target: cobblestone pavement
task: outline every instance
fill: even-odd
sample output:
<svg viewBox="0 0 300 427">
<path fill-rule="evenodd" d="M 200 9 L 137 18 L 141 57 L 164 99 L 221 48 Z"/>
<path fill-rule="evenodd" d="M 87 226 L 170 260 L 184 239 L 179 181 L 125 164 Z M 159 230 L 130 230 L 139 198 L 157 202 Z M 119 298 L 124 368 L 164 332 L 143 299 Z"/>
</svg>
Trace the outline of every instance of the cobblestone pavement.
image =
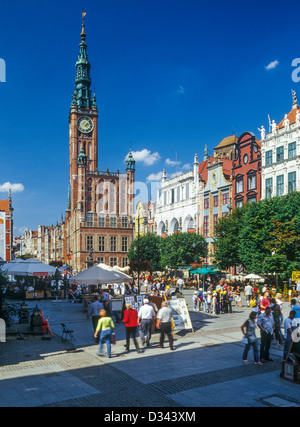
<svg viewBox="0 0 300 427">
<path fill-rule="evenodd" d="M 88 321 L 79 304 L 46 302 L 42 301 L 37 303 L 50 318 L 50 323 L 56 337 L 49 341 L 25 336 L 23 340 L 19 340 L 15 337 L 8 337 L 7 342 L 0 345 L 0 407 L 36 407 L 41 406 L 122 408 L 127 407 L 169 408 L 231 406 L 253 407 L 300 406 L 299 385 L 282 380 L 279 375 L 281 369 L 282 351 L 272 346 L 271 357 L 275 360 L 262 366 L 251 364 L 243 365 L 241 358 L 243 350 L 240 327 L 247 318 L 249 313 L 248 307 L 234 308 L 234 313 L 215 317 L 202 313 L 190 311 L 195 333 L 180 332 L 175 335 L 175 352 L 170 352 L 168 348 L 158 349 L 158 334 L 153 334 L 151 347 L 138 354 L 132 349 L 129 354 L 124 354 L 124 325 L 116 324 L 117 345 L 113 346 L 113 355 L 111 359 L 97 356 L 97 346 L 94 341 L 91 321 Z M 61 321 L 74 330 L 76 342 L 61 342 Z M 192 291 L 186 291 L 185 295 L 190 309 L 192 296 Z M 286 315 L 289 310 L 289 305 L 285 302 L 284 309 Z M 253 362 L 253 356 L 249 352 L 249 361 Z"/>
</svg>

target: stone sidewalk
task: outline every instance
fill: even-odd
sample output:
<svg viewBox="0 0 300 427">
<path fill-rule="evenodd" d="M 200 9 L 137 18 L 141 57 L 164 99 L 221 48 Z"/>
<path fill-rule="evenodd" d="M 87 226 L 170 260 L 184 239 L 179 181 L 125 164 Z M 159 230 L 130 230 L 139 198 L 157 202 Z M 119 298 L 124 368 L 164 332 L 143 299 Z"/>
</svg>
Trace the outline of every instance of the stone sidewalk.
<svg viewBox="0 0 300 427">
<path fill-rule="evenodd" d="M 80 305 L 65 302 L 57 303 L 46 301 L 37 304 L 50 319 L 51 328 L 57 336 L 50 341 L 44 341 L 39 337 L 34 339 L 27 337 L 22 341 L 11 337 L 0 349 L 0 407 L 36 407 L 40 406 L 125 408 L 129 407 L 168 408 L 227 407 L 267 407 L 300 406 L 299 385 L 282 380 L 279 376 L 281 366 L 282 352 L 272 346 L 271 357 L 275 360 L 259 367 L 253 364 L 245 365 L 241 361 L 243 349 L 240 326 L 248 317 L 249 311 L 248 307 L 234 308 L 234 314 L 215 316 L 190 311 L 195 333 L 180 332 L 175 334 L 175 352 L 170 352 L 168 348 L 157 349 L 158 335 L 154 334 L 150 348 L 146 348 L 142 354 L 138 354 L 132 349 L 130 353 L 124 353 L 124 343 L 125 333 L 123 324 L 116 324 L 117 343 L 113 348 L 113 355 L 111 359 L 97 356 L 97 346 L 94 341 L 91 322 L 82 311 Z M 61 321 L 74 330 L 76 342 L 61 343 Z M 187 304 L 191 306 L 192 292 L 185 292 Z M 289 305 L 285 304 L 285 315 L 289 310 Z M 253 361 L 253 355 L 249 352 L 249 362 Z"/>
</svg>

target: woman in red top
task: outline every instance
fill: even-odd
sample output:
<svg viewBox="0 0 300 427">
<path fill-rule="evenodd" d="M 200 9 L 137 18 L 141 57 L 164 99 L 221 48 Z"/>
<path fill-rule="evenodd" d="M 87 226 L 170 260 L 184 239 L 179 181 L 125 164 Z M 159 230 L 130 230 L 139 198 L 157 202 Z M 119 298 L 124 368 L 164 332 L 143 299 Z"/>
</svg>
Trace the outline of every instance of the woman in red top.
<svg viewBox="0 0 300 427">
<path fill-rule="evenodd" d="M 132 336 L 137 352 L 140 353 L 141 351 L 139 348 L 138 343 L 136 337 L 136 332 L 138 325 L 138 314 L 136 309 L 132 309 L 131 303 L 127 303 L 126 305 L 126 309 L 124 312 L 123 323 L 124 321 L 126 332 L 126 351 L 129 352 L 130 342 L 130 336 Z"/>
<path fill-rule="evenodd" d="M 269 291 L 265 291 L 263 295 L 263 297 L 260 303 L 261 312 L 264 313 L 266 308 L 270 306 L 270 295 Z"/>
<path fill-rule="evenodd" d="M 55 336 L 52 332 L 51 330 L 48 322 L 49 318 L 48 317 L 46 321 L 44 318 L 44 314 L 42 311 L 40 315 L 42 320 L 42 326 L 41 324 L 42 328 L 44 334 L 48 333 L 53 337 Z"/>
</svg>

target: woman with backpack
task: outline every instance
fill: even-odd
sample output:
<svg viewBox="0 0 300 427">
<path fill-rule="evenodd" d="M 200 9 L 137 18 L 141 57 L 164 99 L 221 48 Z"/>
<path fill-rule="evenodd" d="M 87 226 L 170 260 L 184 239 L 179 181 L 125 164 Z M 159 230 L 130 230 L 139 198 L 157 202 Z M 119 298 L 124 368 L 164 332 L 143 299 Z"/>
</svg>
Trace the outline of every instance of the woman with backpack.
<svg viewBox="0 0 300 427">
<path fill-rule="evenodd" d="M 246 343 L 245 348 L 243 354 L 243 361 L 245 364 L 249 364 L 247 357 L 249 351 L 252 345 L 254 357 L 255 362 L 253 362 L 257 365 L 263 365 L 260 361 L 259 355 L 259 351 L 258 340 L 256 336 L 255 331 L 257 327 L 256 322 L 256 314 L 255 312 L 251 312 L 249 316 L 249 318 L 241 327 L 241 329 L 244 335 Z"/>
</svg>

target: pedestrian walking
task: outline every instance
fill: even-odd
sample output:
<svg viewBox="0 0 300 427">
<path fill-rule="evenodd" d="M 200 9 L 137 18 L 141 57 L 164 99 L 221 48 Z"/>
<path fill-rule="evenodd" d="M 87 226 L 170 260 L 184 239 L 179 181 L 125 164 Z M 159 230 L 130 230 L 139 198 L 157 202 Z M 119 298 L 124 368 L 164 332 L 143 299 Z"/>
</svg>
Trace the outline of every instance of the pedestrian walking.
<svg viewBox="0 0 300 427">
<path fill-rule="evenodd" d="M 284 324 L 284 331 L 285 343 L 284 347 L 283 360 L 286 360 L 292 344 L 292 334 L 295 329 L 296 329 L 297 325 L 295 321 L 296 314 L 296 310 L 292 310 L 291 312 L 290 310 L 289 316 L 285 319 Z"/>
<path fill-rule="evenodd" d="M 108 318 L 106 310 L 101 310 L 100 313 L 100 317 L 101 317 L 98 323 L 94 337 L 97 338 L 97 334 L 100 334 L 99 344 L 100 343 L 98 355 L 103 356 L 104 355 L 103 350 L 103 346 L 105 342 L 106 344 L 108 357 L 111 358 L 111 340 L 114 333 L 115 332 L 113 320 L 109 316 Z"/>
<path fill-rule="evenodd" d="M 296 314 L 295 318 L 297 323 L 300 324 L 300 305 L 299 307 L 297 299 L 293 298 L 291 301 L 291 305 L 292 311 L 293 309 L 296 313 Z"/>
<path fill-rule="evenodd" d="M 270 294 L 268 290 L 266 290 L 263 294 L 263 296 L 261 300 L 260 305 L 261 313 L 264 313 L 266 309 L 266 308 L 270 306 Z"/>
<path fill-rule="evenodd" d="M 275 330 L 274 330 L 276 342 L 277 342 L 276 347 L 280 349 L 282 348 L 282 344 L 281 325 L 282 313 L 281 309 L 279 305 L 275 303 L 272 313 L 274 319 L 275 325 Z"/>
<path fill-rule="evenodd" d="M 253 289 L 253 287 L 249 284 L 251 283 L 247 283 L 247 284 L 244 290 L 244 294 L 246 299 L 247 306 L 250 307 L 250 303 L 252 299 Z"/>
<path fill-rule="evenodd" d="M 242 307 L 242 302 L 241 297 L 240 286 L 238 285 L 234 292 L 235 304 L 236 307 Z"/>
<path fill-rule="evenodd" d="M 194 308 L 194 311 L 199 311 L 198 308 L 198 296 L 197 298 L 198 292 L 196 291 L 194 291 L 192 299 L 193 304 Z"/>
<path fill-rule="evenodd" d="M 184 283 L 183 279 L 181 278 L 180 277 L 177 281 L 177 285 L 178 285 L 180 291 L 182 291 Z"/>
<path fill-rule="evenodd" d="M 140 309 L 138 313 L 138 323 L 140 326 L 140 337 L 143 345 L 147 345 L 148 346 L 150 345 L 151 335 L 151 330 L 152 320 L 155 316 L 155 313 L 153 307 L 149 304 L 149 300 L 145 297 L 143 306 Z"/>
<path fill-rule="evenodd" d="M 256 336 L 256 332 L 255 331 L 257 327 L 256 324 L 256 314 L 255 312 L 251 312 L 249 316 L 249 318 L 241 327 L 241 329 L 247 341 L 244 349 L 243 356 L 243 361 L 246 365 L 247 364 L 249 363 L 247 359 L 248 353 L 252 345 L 254 357 L 254 363 L 257 365 L 262 365 L 262 362 L 260 362 L 259 357 L 259 349 L 258 340 Z"/>
<path fill-rule="evenodd" d="M 157 316 L 156 321 L 156 325 L 157 329 L 160 329 L 160 343 L 157 348 L 162 348 L 164 347 L 164 343 L 165 335 L 166 334 L 168 338 L 170 350 L 174 350 L 173 344 L 172 323 L 171 324 L 172 318 L 172 310 L 168 307 L 168 303 L 167 302 L 163 302 L 161 308 L 158 313 Z"/>
<path fill-rule="evenodd" d="M 141 352 L 139 348 L 138 343 L 136 338 L 136 334 L 138 325 L 138 314 L 136 309 L 133 309 L 130 303 L 126 303 L 126 309 L 124 312 L 123 322 L 124 322 L 126 333 L 126 351 L 129 352 L 130 346 L 130 337 L 132 337 L 137 353 Z"/>
<path fill-rule="evenodd" d="M 88 309 L 87 319 L 92 318 L 92 322 L 94 334 L 95 334 L 98 323 L 100 319 L 100 311 L 104 309 L 104 307 L 103 303 L 99 302 L 98 296 L 94 296 L 93 301 L 90 305 Z M 96 340 L 98 344 L 99 342 L 99 336 L 98 334 Z"/>
<path fill-rule="evenodd" d="M 261 333 L 260 359 L 263 364 L 266 361 L 274 361 L 270 357 L 269 352 L 274 331 L 275 331 L 275 324 L 273 316 L 271 312 L 271 308 L 266 306 L 265 312 L 261 313 L 258 318 L 257 323 L 260 329 Z"/>
</svg>

